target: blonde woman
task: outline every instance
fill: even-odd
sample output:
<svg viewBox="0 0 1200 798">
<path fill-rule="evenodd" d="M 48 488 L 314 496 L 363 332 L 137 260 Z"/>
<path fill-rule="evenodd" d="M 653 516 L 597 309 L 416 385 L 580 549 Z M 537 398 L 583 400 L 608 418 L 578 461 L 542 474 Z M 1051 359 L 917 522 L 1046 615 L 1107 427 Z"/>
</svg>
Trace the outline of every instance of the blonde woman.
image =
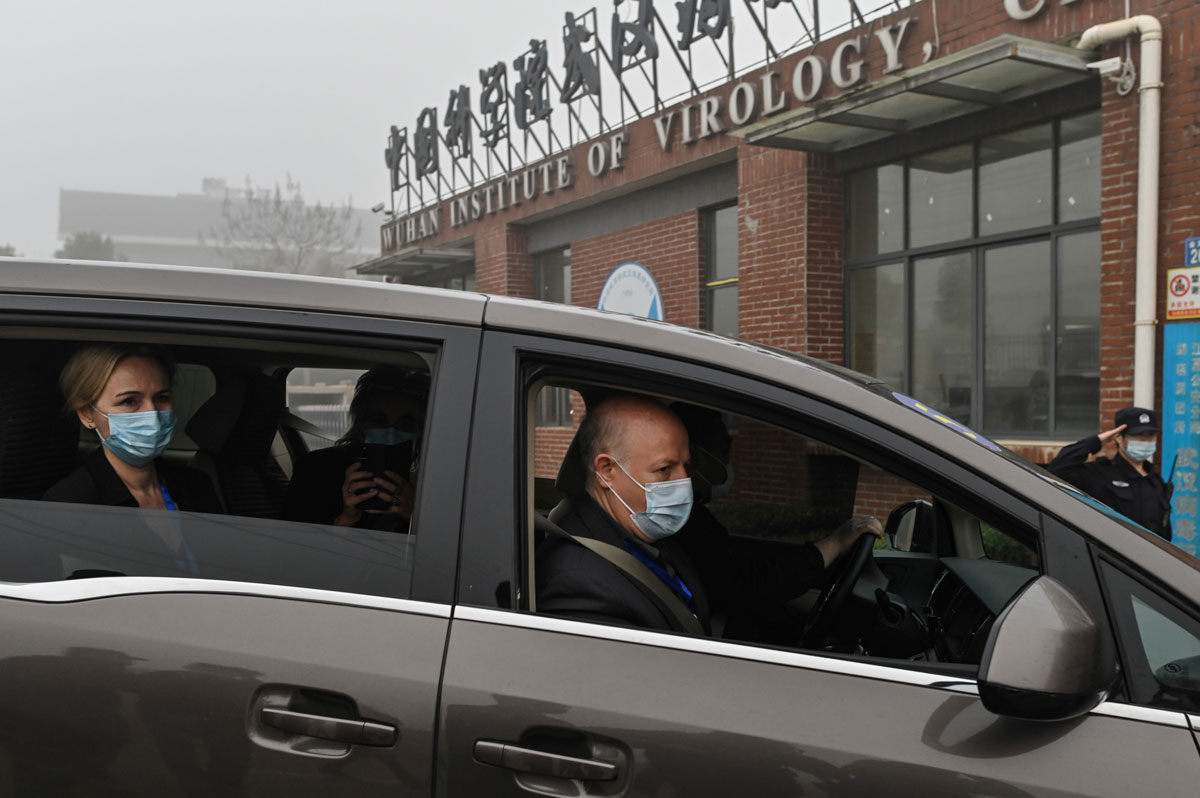
<svg viewBox="0 0 1200 798">
<path fill-rule="evenodd" d="M 68 408 L 86 429 L 93 430 L 102 444 L 78 469 L 45 492 L 44 498 L 52 501 L 204 512 L 221 512 L 219 501 L 207 476 L 195 470 L 171 465 L 160 458 L 172 439 L 176 422 L 171 392 L 174 364 L 168 353 L 161 348 L 142 345 L 109 344 L 88 346 L 73 354 L 59 377 Z"/>
</svg>

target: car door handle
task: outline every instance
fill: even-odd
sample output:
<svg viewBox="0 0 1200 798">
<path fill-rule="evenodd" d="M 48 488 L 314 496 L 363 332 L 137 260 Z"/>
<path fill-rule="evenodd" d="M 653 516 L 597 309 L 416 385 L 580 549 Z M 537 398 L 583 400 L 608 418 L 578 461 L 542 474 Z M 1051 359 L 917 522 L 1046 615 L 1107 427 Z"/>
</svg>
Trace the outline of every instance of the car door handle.
<svg viewBox="0 0 1200 798">
<path fill-rule="evenodd" d="M 291 733 L 312 737 L 359 745 L 387 747 L 393 745 L 398 737 L 398 730 L 394 726 L 362 719 L 346 719 L 312 714 L 268 706 L 261 709 L 260 720 L 265 725 Z"/>
<path fill-rule="evenodd" d="M 557 754 L 495 741 L 477 740 L 474 749 L 474 756 L 478 762 L 513 770 L 560 778 L 596 781 L 615 780 L 618 775 L 618 766 L 612 763 Z"/>
</svg>

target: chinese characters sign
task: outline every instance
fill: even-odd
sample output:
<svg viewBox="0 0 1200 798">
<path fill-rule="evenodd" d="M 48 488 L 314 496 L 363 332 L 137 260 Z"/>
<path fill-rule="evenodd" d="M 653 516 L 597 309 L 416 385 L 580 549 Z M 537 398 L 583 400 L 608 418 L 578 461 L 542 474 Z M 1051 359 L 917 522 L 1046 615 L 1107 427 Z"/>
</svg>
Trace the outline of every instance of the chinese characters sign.
<svg viewBox="0 0 1200 798">
<path fill-rule="evenodd" d="M 1197 533 L 1200 465 L 1200 323 L 1167 324 L 1164 329 L 1162 460 L 1161 464 L 1163 479 L 1170 478 L 1175 487 L 1172 503 L 1173 543 L 1193 555 L 1197 555 Z"/>
<path fill-rule="evenodd" d="M 1176 320 L 1200 318 L 1200 269 L 1193 268 L 1168 269 L 1167 292 L 1167 320 Z"/>
</svg>

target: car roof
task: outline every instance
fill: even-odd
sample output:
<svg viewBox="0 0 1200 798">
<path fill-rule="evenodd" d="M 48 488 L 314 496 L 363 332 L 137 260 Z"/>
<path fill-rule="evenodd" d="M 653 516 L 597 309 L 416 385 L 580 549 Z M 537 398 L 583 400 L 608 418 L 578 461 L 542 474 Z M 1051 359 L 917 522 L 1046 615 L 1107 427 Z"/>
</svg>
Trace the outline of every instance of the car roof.
<svg viewBox="0 0 1200 798">
<path fill-rule="evenodd" d="M 987 478 L 999 481 L 1015 494 L 1030 499 L 1090 533 L 1117 552 L 1135 558 L 1138 548 L 1162 542 L 1139 535 L 1064 494 L 1061 484 L 1014 454 L 1001 455 L 960 425 L 890 390 L 881 381 L 813 358 L 710 332 L 627 315 L 534 300 L 415 286 L 237 270 L 86 261 L 0 258 L 4 293 L 112 298 L 243 306 L 439 322 L 610 344 L 691 361 L 770 382 L 834 404 L 934 449 Z M 1166 580 L 1200 604 L 1200 581 L 1196 580 L 1194 560 L 1165 542 L 1179 568 L 1167 565 Z"/>
</svg>

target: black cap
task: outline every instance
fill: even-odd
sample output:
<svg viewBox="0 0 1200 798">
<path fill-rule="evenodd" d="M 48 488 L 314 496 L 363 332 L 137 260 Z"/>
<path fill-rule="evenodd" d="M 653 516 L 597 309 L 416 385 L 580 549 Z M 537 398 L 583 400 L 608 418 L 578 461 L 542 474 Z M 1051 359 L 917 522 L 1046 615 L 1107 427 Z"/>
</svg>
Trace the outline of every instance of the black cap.
<svg viewBox="0 0 1200 798">
<path fill-rule="evenodd" d="M 1135 435 L 1150 432 L 1157 432 L 1158 428 L 1156 416 L 1153 410 L 1137 407 L 1127 407 L 1116 412 L 1115 419 L 1115 426 L 1127 425 L 1122 434 L 1127 435 Z"/>
</svg>

